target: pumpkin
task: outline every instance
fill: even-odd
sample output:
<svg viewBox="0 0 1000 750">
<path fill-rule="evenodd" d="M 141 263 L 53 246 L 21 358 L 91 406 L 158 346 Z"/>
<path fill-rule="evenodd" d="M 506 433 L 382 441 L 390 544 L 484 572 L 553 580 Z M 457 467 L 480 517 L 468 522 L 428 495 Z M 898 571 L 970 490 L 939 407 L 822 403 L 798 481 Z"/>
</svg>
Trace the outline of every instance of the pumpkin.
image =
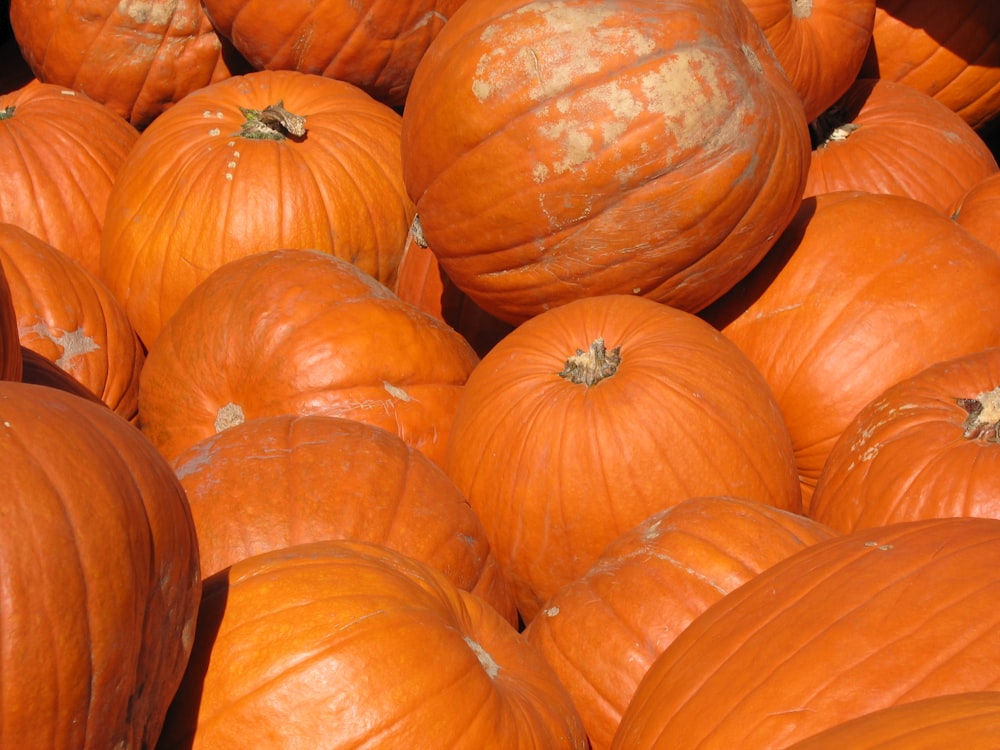
<svg viewBox="0 0 1000 750">
<path fill-rule="evenodd" d="M 513 326 L 485 312 L 452 282 L 441 269 L 436 257 L 423 240 L 419 227 L 419 218 L 415 217 L 406 241 L 392 288 L 399 297 L 447 323 L 467 339 L 480 357 L 512 330 Z"/>
<path fill-rule="evenodd" d="M 323 416 L 280 415 L 249 420 L 204 439 L 179 455 L 172 464 L 187 494 L 198 535 L 202 575 L 206 577 L 252 555 L 297 544 L 334 538 L 351 538 L 383 544 L 440 569 L 457 586 L 480 595 L 516 625 L 517 617 L 510 591 L 500 573 L 479 520 L 464 497 L 443 470 L 392 432 L 355 420 Z"/>
<path fill-rule="evenodd" d="M 586 574 L 557 590 L 523 632 L 529 641 L 541 652 L 567 688 L 583 720 L 593 750 L 608 749 L 622 715 L 646 670 L 677 636 L 706 608 L 768 567 L 803 548 L 836 535 L 833 530 L 796 513 L 741 498 L 716 496 L 688 499 L 653 515 L 611 542 Z"/>
<path fill-rule="evenodd" d="M 897 705 L 955 693 L 1000 690 L 1000 673 L 994 667 L 1000 657 L 1000 610 L 995 606 L 1000 590 L 1000 519 L 952 518 L 910 522 L 866 530 L 816 543 L 770 567 L 708 608 L 677 637 L 647 671 L 626 710 L 612 744 L 614 750 L 640 750 L 683 747 L 716 748 L 750 747 L 767 750 L 782 748 L 855 718 Z"/>
<path fill-rule="evenodd" d="M 739 0 L 706 3 L 699 0 L 466 0 L 433 41 L 417 67 L 403 114 L 403 179 L 421 220 L 423 235 L 451 281 L 489 314 L 513 324 L 582 296 L 639 294 L 690 311 L 702 308 L 730 287 L 758 262 L 793 215 L 802 194 L 810 147 L 803 107 L 752 15 Z"/>
<path fill-rule="evenodd" d="M 802 100 L 807 120 L 812 122 L 844 94 L 858 75 L 870 45 L 876 10 L 876 0 L 743 0 L 761 27 L 775 54 Z"/>
<path fill-rule="evenodd" d="M 9 282 L 16 314 L 20 343 L 53 361 L 126 419 L 135 419 L 138 409 L 139 374 L 145 359 L 145 353 L 122 307 L 104 283 L 81 264 L 25 230 L 13 225 L 0 223 L 0 263 Z"/>
<path fill-rule="evenodd" d="M 795 512 L 801 508 L 791 443 L 779 410 L 761 374 L 731 342 L 693 314 L 641 297 L 609 295 L 583 298 L 545 312 L 520 325 L 484 356 L 467 380 L 454 416 L 444 466 L 483 522 L 495 554 L 514 589 L 519 610 L 526 624 L 558 589 L 586 572 L 610 542 L 655 512 L 698 495 L 737 495 Z"/>
<path fill-rule="evenodd" d="M 362 2 L 355 0 L 298 0 L 276 4 L 262 0 L 204 0 L 205 11 L 220 34 L 228 38 L 256 69 L 292 69 L 347 81 L 366 91 L 374 98 L 392 107 L 401 107 L 405 101 L 414 69 L 432 40 L 464 0 L 366 0 Z"/>
<path fill-rule="evenodd" d="M 984 178 L 970 187 L 953 205 L 950 212 L 952 218 L 973 236 L 1000 252 L 1000 173 L 995 173 Z"/>
<path fill-rule="evenodd" d="M 83 92 L 142 130 L 156 117 L 188 93 L 230 74 L 229 64 L 240 71 L 238 55 L 223 56 L 222 44 L 198 0 L 71 0 L 10 0 L 10 22 L 25 61 L 39 80 Z"/>
<path fill-rule="evenodd" d="M 151 347 L 140 376 L 139 427 L 168 459 L 215 433 L 253 418 L 286 414 L 320 414 L 351 418 L 388 430 L 442 465 L 452 421 L 465 381 L 479 360 L 467 342 L 450 327 L 394 296 L 390 290 L 347 261 L 330 254 L 305 250 L 281 250 L 251 255 L 223 265 L 190 293 Z"/>
<path fill-rule="evenodd" d="M 133 426 L 104 406 L 52 387 L 0 381 L 0 451 L 4 459 L 3 522 L 0 526 L 0 568 L 4 572 L 0 603 L 0 700 L 3 706 L 2 730 L 4 746 L 94 749 L 154 747 L 170 701 L 180 683 L 192 645 L 201 587 L 195 532 L 183 489 L 169 466 Z"/>
<path fill-rule="evenodd" d="M 22 371 L 23 363 L 17 323 L 17 315 L 13 302 L 10 286 L 2 267 L 0 267 L 0 381 L 20 381 L 22 377 Z"/>
<path fill-rule="evenodd" d="M 997 728 L 1000 724 L 1000 691 L 980 691 L 937 696 L 894 706 L 867 714 L 833 727 L 794 744 L 788 750 L 896 750 L 933 750 L 937 748 L 960 747 L 966 750 L 989 750 L 996 746 Z"/>
<path fill-rule="evenodd" d="M 419 747 L 535 749 L 587 749 L 585 733 L 565 690 L 543 660 L 509 622 L 475 596 L 459 589 L 434 568 L 378 544 L 333 540 L 272 551 L 242 561 L 206 580 L 192 657 L 169 714 L 158 749 L 221 750 L 254 747 L 335 750 L 368 746 L 390 750 Z"/>
<path fill-rule="evenodd" d="M 89 389 L 52 361 L 31 349 L 21 346 L 22 371 L 20 382 L 55 388 L 104 406 L 108 406 Z"/>
<path fill-rule="evenodd" d="M 949 210 L 958 198 L 983 179 L 998 173 L 997 162 L 986 143 L 961 117 L 931 96 L 904 84 L 885 80 L 858 79 L 838 102 L 813 124 L 817 144 L 813 151 L 804 196 L 844 190 L 858 190 L 907 196 L 924 202 L 944 212 Z"/>
<path fill-rule="evenodd" d="M 1000 297 L 994 293 L 1000 282 L 1000 257 L 940 212 L 914 198 L 843 190 L 805 199 L 797 217 L 766 258 L 742 283 L 702 315 L 734 342 L 762 372 L 780 406 L 793 442 L 806 510 L 821 470 L 836 440 L 860 410 L 891 385 L 939 361 L 1000 344 Z"/>
<path fill-rule="evenodd" d="M 99 272 L 100 245 L 106 207 L 113 183 L 138 135 L 136 130 L 107 107 L 64 87 L 37 82 L 0 96 L 0 161 L 5 167 L 0 173 L 0 222 L 16 224 L 79 261 L 93 273 Z"/>
<path fill-rule="evenodd" d="M 990 466 L 1000 458 L 1000 348 L 988 348 L 936 364 L 889 387 L 859 412 L 834 445 L 820 475 L 810 512 L 815 518 L 844 532 L 921 518 L 974 515 L 1000 518 L 1000 473 Z"/>
<path fill-rule="evenodd" d="M 143 132 L 114 185 L 108 204 L 101 254 L 102 274 L 125 308 L 139 336 L 148 348 L 185 296 L 211 272 L 229 260 L 281 248 L 318 249 L 346 259 L 384 283 L 391 284 L 412 216 L 412 207 L 403 189 L 399 150 L 400 116 L 349 83 L 293 71 L 263 71 L 226 79 L 185 98 Z"/>
<path fill-rule="evenodd" d="M 878 0 L 872 34 L 872 43 L 861 72 L 861 76 L 901 82 L 932 96 L 960 115 L 972 127 L 979 128 L 1000 113 L 1000 7 L 992 0 L 959 0 L 945 4 L 932 0 Z"/>
</svg>

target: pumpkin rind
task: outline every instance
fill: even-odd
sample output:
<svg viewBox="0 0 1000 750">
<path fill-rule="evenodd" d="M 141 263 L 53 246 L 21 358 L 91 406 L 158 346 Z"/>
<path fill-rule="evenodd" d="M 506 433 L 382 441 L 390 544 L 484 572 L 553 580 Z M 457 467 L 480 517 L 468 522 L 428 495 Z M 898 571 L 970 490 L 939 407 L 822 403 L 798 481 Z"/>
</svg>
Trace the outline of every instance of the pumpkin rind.
<svg viewBox="0 0 1000 750">
<path fill-rule="evenodd" d="M 279 550 L 245 560 L 206 580 L 191 663 L 169 714 L 159 749 L 224 750 L 253 747 L 337 750 L 366 746 L 390 749 L 445 747 L 461 750 L 500 747 L 516 750 L 586 748 L 586 737 L 568 695 L 544 661 L 508 622 L 474 596 L 457 588 L 435 569 L 375 544 L 331 540 Z"/>
<path fill-rule="evenodd" d="M 955 221 L 971 234 L 1000 253 L 1000 172 L 986 177 L 969 188 L 950 209 L 950 213 Z"/>
<path fill-rule="evenodd" d="M 17 315 L 13 303 L 10 287 L 2 268 L 0 266 L 0 380 L 20 381 L 22 376 L 22 356 L 17 324 Z"/>
<path fill-rule="evenodd" d="M 229 78 L 192 94 L 166 112 L 142 133 L 115 183 L 109 199 L 101 252 L 102 275 L 125 307 L 140 338 L 148 348 L 187 293 L 223 263 L 254 253 L 284 248 L 316 249 L 344 258 L 384 283 L 391 284 L 412 216 L 412 207 L 403 188 L 399 150 L 400 115 L 348 83 L 294 71 L 262 71 Z M 247 122 L 260 124 L 260 113 L 279 104 L 294 116 L 304 118 L 304 132 L 298 136 L 274 129 L 274 138 L 256 131 L 241 135 Z"/>
<path fill-rule="evenodd" d="M 688 499 L 655 514 L 613 541 L 584 575 L 555 592 L 525 629 L 525 635 L 548 661 L 570 693 L 584 723 L 593 750 L 607 750 L 623 714 L 643 675 L 661 652 L 706 608 L 768 567 L 806 547 L 837 535 L 833 530 L 801 515 L 742 498 L 716 496 Z"/>
<path fill-rule="evenodd" d="M 752 16 L 741 2 L 621 0 L 467 0 L 433 41 L 416 70 L 403 116 L 403 167 L 406 186 L 421 219 L 424 236 L 450 279 L 488 313 L 514 324 L 579 297 L 616 293 L 641 295 L 694 311 L 712 301 L 755 265 L 789 220 L 801 197 L 809 149 L 804 109 Z"/>
<path fill-rule="evenodd" d="M 1000 589 L 1000 519 L 959 518 L 919 521 L 866 530 L 820 542 L 781 561 L 720 600 L 696 619 L 664 652 L 645 675 L 627 709 L 611 746 L 615 750 L 640 750 L 682 747 L 718 748 L 749 747 L 778 750 L 848 720 L 892 706 L 951 693 L 1000 690 L 1000 672 L 994 668 L 1000 658 L 1000 610 L 995 606 Z"/>
<path fill-rule="evenodd" d="M 0 526 L 0 567 L 4 572 L 0 603 L 0 670 L 2 674 L 0 728 L 4 744 L 13 747 L 69 747 L 97 750 L 119 747 L 153 747 L 191 650 L 201 586 L 196 537 L 183 489 L 168 465 L 133 426 L 101 404 L 46 386 L 4 382 L 0 384 L 0 450 L 4 461 L 3 522 Z"/>
<path fill-rule="evenodd" d="M 653 513 L 696 495 L 734 494 L 795 512 L 801 507 L 790 442 L 779 411 L 760 373 L 731 342 L 693 315 L 641 297 L 612 295 L 582 299 L 550 310 L 520 325 L 485 356 L 466 381 L 453 422 L 444 466 L 482 520 L 493 549 L 515 591 L 518 608 L 527 623 L 557 589 L 586 572 L 609 542 Z M 597 373 L 586 366 L 599 362 L 598 353 L 607 357 Z M 582 377 L 574 383 L 573 370 L 580 367 Z"/>
</svg>

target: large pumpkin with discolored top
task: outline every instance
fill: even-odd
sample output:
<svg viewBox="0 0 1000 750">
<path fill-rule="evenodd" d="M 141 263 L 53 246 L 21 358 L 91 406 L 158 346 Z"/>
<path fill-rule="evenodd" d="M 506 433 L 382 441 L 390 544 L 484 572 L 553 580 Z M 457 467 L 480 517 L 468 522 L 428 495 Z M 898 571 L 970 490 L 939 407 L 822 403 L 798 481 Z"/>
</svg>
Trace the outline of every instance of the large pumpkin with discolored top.
<svg viewBox="0 0 1000 750">
<path fill-rule="evenodd" d="M 435 747 L 464 750 L 494 747 L 509 750 L 587 750 L 586 738 L 578 714 L 557 677 L 514 627 L 480 599 L 458 588 L 434 568 L 378 544 L 329 540 L 272 551 L 242 561 L 206 580 L 191 661 L 172 705 L 157 747 L 161 750 L 243 750 L 247 748 L 348 750 L 363 747 L 397 750 Z"/>
<path fill-rule="evenodd" d="M 481 519 L 526 623 L 532 621 L 541 605 L 560 588 L 586 572 L 609 543 L 653 513 L 697 495 L 736 495 L 795 512 L 801 507 L 791 444 L 778 407 L 762 375 L 736 346 L 695 315 L 641 297 L 606 295 L 569 302 L 523 323 L 489 351 L 469 377 L 452 422 L 445 467 Z"/>
<path fill-rule="evenodd" d="M 389 289 L 350 263 L 327 253 L 304 250 L 280 250 L 251 255 L 221 266 L 189 294 L 150 349 L 140 377 L 139 426 L 170 461 L 191 446 L 232 425 L 260 417 L 284 414 L 321 414 L 355 419 L 386 429 L 442 465 L 453 418 L 465 381 L 479 360 L 469 344 L 449 326 L 396 297 Z"/>
<path fill-rule="evenodd" d="M 758 262 L 793 215 L 801 196 L 810 148 L 804 109 L 753 16 L 739 0 L 706 3 L 694 0 L 466 0 L 433 41 L 416 70 L 403 116 L 403 165 L 406 188 L 417 207 L 425 237 L 448 277 L 488 313 L 514 324 L 576 298 L 612 293 L 641 295 L 687 310 L 699 310 L 729 288 Z"/>
</svg>

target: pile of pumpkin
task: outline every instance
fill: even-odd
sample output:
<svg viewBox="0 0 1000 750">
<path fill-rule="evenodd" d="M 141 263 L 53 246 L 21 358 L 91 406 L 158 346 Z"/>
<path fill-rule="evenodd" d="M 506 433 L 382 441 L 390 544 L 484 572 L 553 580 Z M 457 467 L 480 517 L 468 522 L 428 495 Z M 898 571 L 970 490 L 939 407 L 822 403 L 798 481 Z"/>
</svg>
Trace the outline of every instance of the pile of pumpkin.
<svg viewBox="0 0 1000 750">
<path fill-rule="evenodd" d="M 992 0 L 708 0 L 104 1 L 9 0 L 0 45 L 0 451 L 5 471 L 0 518 L 0 743 L 13 748 L 727 748 L 996 747 L 1000 710 L 1000 176 L 994 150 L 1000 114 L 1000 7 Z"/>
</svg>

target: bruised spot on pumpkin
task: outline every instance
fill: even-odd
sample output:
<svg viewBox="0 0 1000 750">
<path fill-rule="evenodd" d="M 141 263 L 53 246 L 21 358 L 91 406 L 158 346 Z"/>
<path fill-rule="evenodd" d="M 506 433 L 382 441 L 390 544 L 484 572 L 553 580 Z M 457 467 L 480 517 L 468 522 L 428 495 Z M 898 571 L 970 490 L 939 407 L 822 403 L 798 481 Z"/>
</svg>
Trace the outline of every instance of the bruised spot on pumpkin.
<svg viewBox="0 0 1000 750">
<path fill-rule="evenodd" d="M 498 675 L 500 670 L 499 666 L 488 652 L 477 642 L 467 636 L 463 639 L 469 647 L 476 655 L 481 665 L 489 677 L 495 679 Z"/>
<path fill-rule="evenodd" d="M 224 431 L 224 430 L 241 424 L 245 422 L 245 413 L 240 405 L 230 402 L 225 405 L 218 410 L 214 424 L 214 427 L 217 433 Z"/>
</svg>

